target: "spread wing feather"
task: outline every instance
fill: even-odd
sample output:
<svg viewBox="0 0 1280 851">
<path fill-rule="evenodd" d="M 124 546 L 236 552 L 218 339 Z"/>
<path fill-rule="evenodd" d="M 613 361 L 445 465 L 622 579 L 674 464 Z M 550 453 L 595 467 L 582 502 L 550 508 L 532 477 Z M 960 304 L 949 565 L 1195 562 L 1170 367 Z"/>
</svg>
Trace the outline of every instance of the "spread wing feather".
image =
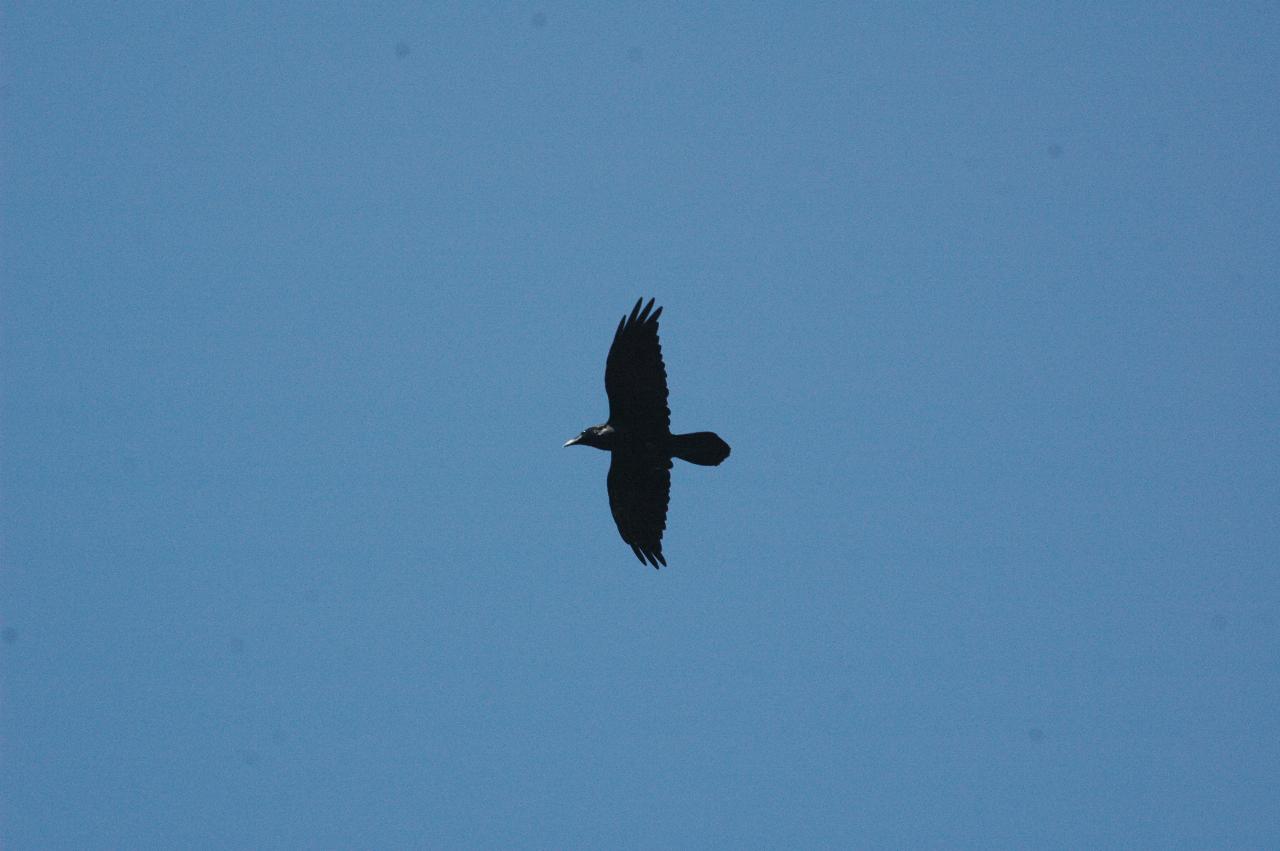
<svg viewBox="0 0 1280 851">
<path fill-rule="evenodd" d="M 655 568 L 667 565 L 662 551 L 661 539 L 664 531 L 669 500 L 671 459 L 664 455 L 653 452 L 636 451 L 628 452 L 613 451 L 607 481 L 610 507 L 621 537 L 631 548 L 641 562 L 652 564 Z"/>
<path fill-rule="evenodd" d="M 610 409 L 609 422 L 636 437 L 666 437 L 670 432 L 667 379 L 658 334 L 658 320 L 663 308 L 653 309 L 653 298 L 641 310 L 641 298 L 629 315 L 623 318 L 616 331 L 606 362 L 605 383 Z"/>
</svg>

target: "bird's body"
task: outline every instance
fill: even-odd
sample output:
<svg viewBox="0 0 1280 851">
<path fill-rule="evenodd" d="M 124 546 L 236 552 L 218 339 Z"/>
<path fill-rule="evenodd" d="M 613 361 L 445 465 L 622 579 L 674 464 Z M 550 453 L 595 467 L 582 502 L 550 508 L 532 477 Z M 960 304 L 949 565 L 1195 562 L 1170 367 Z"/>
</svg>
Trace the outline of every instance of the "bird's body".
<svg viewBox="0 0 1280 851">
<path fill-rule="evenodd" d="M 729 445 L 711 431 L 677 435 L 671 434 L 666 375 L 657 330 L 661 307 L 653 311 L 654 299 L 641 309 L 643 298 L 619 324 L 607 359 L 605 381 L 611 412 L 607 423 L 590 427 L 564 445 L 587 445 L 610 452 L 612 457 L 607 483 L 612 513 L 622 538 L 643 563 L 666 566 L 661 544 L 666 519 L 673 456 L 703 466 L 719 465 L 730 453 Z"/>
</svg>

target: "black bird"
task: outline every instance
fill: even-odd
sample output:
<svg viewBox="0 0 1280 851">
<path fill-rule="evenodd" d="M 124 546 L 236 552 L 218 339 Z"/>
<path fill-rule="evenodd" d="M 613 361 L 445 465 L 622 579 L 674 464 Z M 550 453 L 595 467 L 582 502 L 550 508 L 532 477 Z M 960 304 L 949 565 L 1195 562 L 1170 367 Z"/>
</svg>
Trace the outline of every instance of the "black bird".
<svg viewBox="0 0 1280 851">
<path fill-rule="evenodd" d="M 666 522 L 673 457 L 703 466 L 718 466 L 730 453 L 730 446 L 712 431 L 673 435 L 670 430 L 667 381 L 658 335 L 658 320 L 663 308 L 653 309 L 653 298 L 641 310 L 642 298 L 619 324 L 606 361 L 605 386 L 609 401 L 609 419 L 605 424 L 589 427 L 563 446 L 586 445 L 612 452 L 607 482 L 611 510 L 622 539 L 629 545 L 642 563 L 666 566 L 661 541 Z"/>
</svg>

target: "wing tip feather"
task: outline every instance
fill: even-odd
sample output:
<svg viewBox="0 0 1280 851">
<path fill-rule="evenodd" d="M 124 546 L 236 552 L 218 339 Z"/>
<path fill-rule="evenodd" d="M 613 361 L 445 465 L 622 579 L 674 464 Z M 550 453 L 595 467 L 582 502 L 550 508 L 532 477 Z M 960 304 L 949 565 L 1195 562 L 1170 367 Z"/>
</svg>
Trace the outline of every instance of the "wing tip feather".
<svg viewBox="0 0 1280 851">
<path fill-rule="evenodd" d="M 643 547 L 638 544 L 628 542 L 635 555 L 641 564 L 650 565 L 657 569 L 668 566 L 665 558 L 660 549 L 652 549 L 648 547 Z"/>
</svg>

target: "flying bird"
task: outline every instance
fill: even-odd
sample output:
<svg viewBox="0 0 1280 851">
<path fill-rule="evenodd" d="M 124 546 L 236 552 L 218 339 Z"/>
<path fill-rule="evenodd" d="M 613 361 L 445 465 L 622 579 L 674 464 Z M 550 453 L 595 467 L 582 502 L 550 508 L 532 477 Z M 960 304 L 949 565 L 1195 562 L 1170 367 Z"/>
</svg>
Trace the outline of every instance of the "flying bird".
<svg viewBox="0 0 1280 851">
<path fill-rule="evenodd" d="M 605 387 L 609 402 L 608 422 L 587 428 L 563 446 L 586 445 L 612 453 L 607 485 L 611 511 L 620 534 L 642 563 L 666 567 L 661 541 L 666 524 L 673 457 L 702 466 L 718 466 L 730 453 L 730 446 L 713 432 L 671 434 L 667 379 L 658 336 L 658 320 L 663 308 L 654 309 L 653 298 L 642 308 L 642 297 L 618 325 L 606 362 Z"/>
</svg>

